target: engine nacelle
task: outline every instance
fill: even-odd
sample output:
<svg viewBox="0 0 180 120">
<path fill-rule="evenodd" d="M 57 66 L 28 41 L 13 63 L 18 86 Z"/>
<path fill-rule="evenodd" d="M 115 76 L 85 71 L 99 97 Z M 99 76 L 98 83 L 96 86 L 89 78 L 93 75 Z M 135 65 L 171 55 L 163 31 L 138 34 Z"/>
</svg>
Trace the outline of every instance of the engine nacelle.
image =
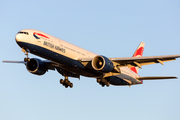
<svg viewBox="0 0 180 120">
<path fill-rule="evenodd" d="M 111 60 L 110 61 L 107 57 L 103 56 L 97 56 L 95 57 L 94 57 L 91 64 L 92 64 L 93 69 L 95 69 L 95 70 L 107 73 L 112 71 L 114 68 L 114 66 Z"/>
<path fill-rule="evenodd" d="M 26 65 L 27 70 L 31 73 L 37 75 L 42 75 L 46 73 L 47 69 L 46 65 L 44 64 L 46 63 L 42 63 L 44 62 L 36 58 L 31 58 L 33 59 L 29 59 L 31 60 L 27 62 Z"/>
</svg>

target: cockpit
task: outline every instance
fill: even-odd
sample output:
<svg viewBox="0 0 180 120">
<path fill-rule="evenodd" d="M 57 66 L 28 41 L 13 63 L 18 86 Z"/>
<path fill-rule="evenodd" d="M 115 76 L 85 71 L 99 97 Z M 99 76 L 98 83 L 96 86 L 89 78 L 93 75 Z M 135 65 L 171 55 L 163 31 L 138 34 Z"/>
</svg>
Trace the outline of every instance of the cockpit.
<svg viewBox="0 0 180 120">
<path fill-rule="evenodd" d="M 30 33 L 21 31 L 17 33 L 19 34 L 23 34 L 30 35 L 28 34 Z"/>
</svg>

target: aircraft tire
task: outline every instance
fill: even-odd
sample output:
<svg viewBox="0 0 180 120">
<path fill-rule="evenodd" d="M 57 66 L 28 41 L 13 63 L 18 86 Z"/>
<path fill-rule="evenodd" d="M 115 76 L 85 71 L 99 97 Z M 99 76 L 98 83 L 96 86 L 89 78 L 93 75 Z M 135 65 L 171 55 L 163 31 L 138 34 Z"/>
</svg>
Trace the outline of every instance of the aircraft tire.
<svg viewBox="0 0 180 120">
<path fill-rule="evenodd" d="M 67 84 L 69 87 L 71 83 L 69 80 Z"/>
<path fill-rule="evenodd" d="M 27 62 L 27 58 L 24 58 L 24 62 Z"/>
<path fill-rule="evenodd" d="M 100 83 L 101 81 L 101 79 L 97 79 L 97 83 Z"/>
<path fill-rule="evenodd" d="M 64 83 L 63 79 L 60 79 L 60 84 L 63 84 Z"/>
<path fill-rule="evenodd" d="M 108 81 L 106 85 L 108 88 L 110 84 Z"/>
<path fill-rule="evenodd" d="M 30 60 L 30 58 L 24 58 L 24 62 L 29 62 Z"/>
<path fill-rule="evenodd" d="M 70 82 L 66 79 L 65 79 L 63 84 L 68 85 L 68 82 Z"/>
<path fill-rule="evenodd" d="M 70 86 L 71 89 L 73 86 L 73 84 L 71 82 L 69 86 Z"/>
</svg>

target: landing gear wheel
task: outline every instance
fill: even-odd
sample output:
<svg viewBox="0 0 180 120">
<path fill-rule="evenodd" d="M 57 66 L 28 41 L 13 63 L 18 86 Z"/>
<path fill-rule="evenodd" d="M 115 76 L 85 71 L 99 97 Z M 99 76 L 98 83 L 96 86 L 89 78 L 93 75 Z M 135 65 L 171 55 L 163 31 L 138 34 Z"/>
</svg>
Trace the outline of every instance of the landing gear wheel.
<svg viewBox="0 0 180 120">
<path fill-rule="evenodd" d="M 73 86 L 73 84 L 71 82 L 69 86 L 70 86 L 71 89 Z"/>
<path fill-rule="evenodd" d="M 106 85 L 108 88 L 110 84 L 108 81 Z"/>
<path fill-rule="evenodd" d="M 66 79 L 65 79 L 63 84 L 66 85 L 68 85 L 69 81 Z"/>
<path fill-rule="evenodd" d="M 24 62 L 27 62 L 31 60 L 28 58 L 24 58 Z"/>
<path fill-rule="evenodd" d="M 101 79 L 97 79 L 97 83 L 100 83 L 101 81 Z"/>
<path fill-rule="evenodd" d="M 103 78 L 97 78 L 97 83 L 99 83 L 102 87 L 106 86 L 109 87 L 110 86 L 110 82 L 107 80 Z"/>
<path fill-rule="evenodd" d="M 24 62 L 27 62 L 27 58 L 24 58 Z"/>
<path fill-rule="evenodd" d="M 71 83 L 69 80 L 67 84 L 69 87 Z"/>
<path fill-rule="evenodd" d="M 73 83 L 72 83 L 69 81 L 67 76 L 66 75 L 64 80 L 62 79 L 60 79 L 59 83 L 60 81 L 60 85 L 61 83 L 64 87 L 65 85 L 65 88 L 69 88 L 68 87 L 72 88 L 73 87 Z"/>
<path fill-rule="evenodd" d="M 60 79 L 60 84 L 63 84 L 64 83 L 63 79 Z"/>
</svg>

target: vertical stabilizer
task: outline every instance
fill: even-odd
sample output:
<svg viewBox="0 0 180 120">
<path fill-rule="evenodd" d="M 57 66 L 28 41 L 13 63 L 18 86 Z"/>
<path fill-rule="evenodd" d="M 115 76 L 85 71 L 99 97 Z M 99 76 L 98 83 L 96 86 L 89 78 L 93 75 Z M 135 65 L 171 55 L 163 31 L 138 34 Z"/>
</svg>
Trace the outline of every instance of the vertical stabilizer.
<svg viewBox="0 0 180 120">
<path fill-rule="evenodd" d="M 133 55 L 133 57 L 142 57 L 144 49 L 145 44 L 146 43 L 142 42 L 140 44 Z M 130 69 L 136 73 L 138 74 L 139 68 L 140 67 L 131 67 Z"/>
</svg>

